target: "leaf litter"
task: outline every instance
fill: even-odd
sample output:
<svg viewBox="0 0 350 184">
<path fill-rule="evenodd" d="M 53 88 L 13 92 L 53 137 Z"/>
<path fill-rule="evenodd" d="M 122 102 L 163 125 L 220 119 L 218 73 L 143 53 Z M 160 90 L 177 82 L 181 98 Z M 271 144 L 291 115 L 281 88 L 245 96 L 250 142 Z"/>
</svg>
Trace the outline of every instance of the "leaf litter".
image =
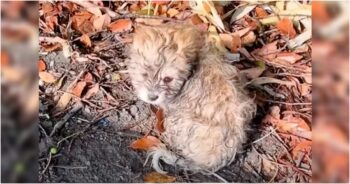
<svg viewBox="0 0 350 184">
<path fill-rule="evenodd" d="M 289 163 L 289 167 L 311 171 L 311 154 L 311 121 L 307 117 L 311 117 L 311 49 L 307 46 L 311 44 L 311 28 L 310 23 L 311 7 L 310 2 L 252 1 L 243 1 L 223 2 L 194 0 L 189 2 L 185 1 L 159 1 L 105 2 L 101 1 L 87 2 L 66 1 L 62 2 L 40 2 L 40 59 L 38 63 L 39 77 L 42 82 L 39 86 L 41 108 L 40 112 L 52 118 L 40 120 L 46 130 L 53 130 L 54 124 L 49 126 L 47 122 L 59 121 L 62 129 L 54 131 L 51 139 L 59 141 L 67 137 L 68 142 L 63 142 L 58 150 L 75 149 L 75 140 L 84 140 L 83 136 L 103 135 L 107 131 L 94 128 L 94 122 L 107 118 L 113 128 L 119 130 L 137 130 L 147 136 L 136 136 L 122 133 L 118 140 L 128 141 L 122 149 L 131 154 L 142 154 L 142 152 L 134 152 L 129 147 L 139 150 L 148 150 L 162 141 L 156 137 L 165 131 L 163 123 L 166 116 L 162 110 L 155 107 L 151 108 L 139 102 L 133 93 L 129 78 L 124 72 L 126 68 L 124 61 L 127 57 L 125 49 L 129 43 L 135 24 L 139 23 L 158 25 L 168 22 L 173 23 L 189 23 L 210 34 L 210 40 L 227 59 L 242 72 L 242 80 L 247 82 L 246 87 L 255 99 L 259 109 L 254 125 L 263 131 L 250 139 L 264 138 L 256 144 L 261 144 L 257 151 L 269 160 L 263 161 L 273 165 L 277 162 Z M 259 166 L 253 164 L 259 162 L 253 152 L 249 152 L 244 156 L 251 160 L 252 166 L 246 167 L 247 162 L 237 163 L 236 168 L 247 167 L 251 175 L 243 173 L 246 177 L 230 180 L 233 176 L 223 171 L 218 172 L 227 180 L 247 182 L 251 177 L 254 182 L 268 181 L 272 178 L 275 183 L 291 176 L 291 170 L 283 167 L 259 171 L 256 175 L 250 168 Z M 171 172 L 172 176 L 162 176 L 151 172 L 141 164 L 137 168 L 138 176 L 128 173 L 135 178 L 116 180 L 105 174 L 107 181 L 145 181 L 149 182 L 200 181 L 218 181 L 216 177 L 193 175 L 189 176 L 176 172 Z M 291 162 L 282 155 L 286 152 L 277 151 L 280 146 L 287 147 L 295 162 Z M 58 181 L 45 174 L 41 177 L 41 181 Z M 265 137 L 262 132 L 269 131 L 272 126 L 277 132 Z M 295 165 L 301 153 L 303 156 L 301 165 Z M 83 105 L 76 112 L 74 106 L 81 103 Z M 235 171 L 234 167 L 227 167 L 230 171 L 239 173 L 244 171 Z M 274 141 L 273 137 L 281 138 L 282 143 Z M 140 117 L 146 114 L 148 124 Z M 312 179 L 303 175 L 304 182 Z M 294 178 L 294 182 L 298 182 L 300 177 Z M 120 162 L 124 161 L 118 152 Z M 319 17 L 328 17 L 325 13 Z M 101 181 L 92 179 L 83 181 Z M 112 137 L 117 135 L 107 133 Z M 60 170 L 54 172 L 59 175 Z"/>
</svg>

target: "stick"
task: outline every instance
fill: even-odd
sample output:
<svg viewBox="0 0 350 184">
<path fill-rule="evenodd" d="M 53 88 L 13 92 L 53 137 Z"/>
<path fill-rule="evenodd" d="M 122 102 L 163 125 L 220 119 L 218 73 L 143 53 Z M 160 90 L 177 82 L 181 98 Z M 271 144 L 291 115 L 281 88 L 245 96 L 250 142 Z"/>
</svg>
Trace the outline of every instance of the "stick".
<svg viewBox="0 0 350 184">
<path fill-rule="evenodd" d="M 55 124 L 54 128 L 50 134 L 50 137 L 54 135 L 54 133 L 62 127 L 71 117 L 83 107 L 83 104 L 81 102 L 77 102 L 74 106 L 70 111 L 69 113 L 64 116 L 62 120 Z"/>
</svg>

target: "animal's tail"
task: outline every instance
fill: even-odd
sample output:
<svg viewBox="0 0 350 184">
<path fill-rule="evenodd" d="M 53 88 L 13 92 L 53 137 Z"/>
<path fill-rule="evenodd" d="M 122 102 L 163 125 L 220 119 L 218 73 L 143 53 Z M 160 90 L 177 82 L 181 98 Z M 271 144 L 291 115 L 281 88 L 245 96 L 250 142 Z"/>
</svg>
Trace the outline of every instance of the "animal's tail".
<svg viewBox="0 0 350 184">
<path fill-rule="evenodd" d="M 152 162 L 151 160 L 152 166 L 157 172 L 165 174 L 166 173 L 161 167 L 160 163 L 160 159 L 164 161 L 166 163 L 174 166 L 176 165 L 181 167 L 184 169 L 188 168 L 187 167 L 186 165 L 187 165 L 185 160 L 171 151 L 167 149 L 165 145 L 162 144 L 154 148 L 148 153 L 148 157 L 152 157 Z"/>
</svg>

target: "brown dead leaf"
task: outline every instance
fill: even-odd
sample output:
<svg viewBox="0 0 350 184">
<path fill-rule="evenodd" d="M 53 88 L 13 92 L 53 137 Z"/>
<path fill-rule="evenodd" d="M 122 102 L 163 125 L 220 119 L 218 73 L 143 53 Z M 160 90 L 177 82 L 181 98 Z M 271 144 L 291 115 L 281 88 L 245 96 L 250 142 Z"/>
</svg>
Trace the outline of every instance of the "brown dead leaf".
<svg viewBox="0 0 350 184">
<path fill-rule="evenodd" d="M 263 46 L 262 48 L 254 50 L 252 53 L 254 55 L 263 57 L 268 60 L 271 60 L 275 58 L 277 54 L 278 49 L 277 48 L 277 41 L 275 41 L 270 43 L 269 43 Z"/>
<path fill-rule="evenodd" d="M 93 21 L 93 25 L 96 31 L 100 31 L 107 25 L 111 24 L 110 23 L 110 20 L 111 20 L 108 14 L 103 14 L 105 15 L 98 16 L 94 16 Z M 108 22 L 109 20 L 109 23 L 107 24 L 106 25 L 106 21 Z"/>
<path fill-rule="evenodd" d="M 140 10 L 141 10 L 141 8 L 139 4 L 140 3 L 136 3 L 132 4 L 129 8 L 130 12 L 136 12 Z"/>
<path fill-rule="evenodd" d="M 152 106 L 151 107 L 152 111 L 156 114 L 156 123 L 155 128 L 161 133 L 163 133 L 165 131 L 164 126 L 164 113 L 162 109 L 160 108 L 156 108 Z"/>
<path fill-rule="evenodd" d="M 85 99 L 89 99 L 90 98 L 96 94 L 97 94 L 97 93 L 99 90 L 99 84 L 95 84 L 91 89 L 89 89 L 84 97 Z"/>
<path fill-rule="evenodd" d="M 49 2 L 44 2 L 46 3 L 42 3 L 41 5 L 41 9 L 45 15 L 46 14 L 49 12 L 50 12 L 54 10 L 53 4 Z"/>
<path fill-rule="evenodd" d="M 89 72 L 88 72 L 84 75 L 83 80 L 88 83 L 92 83 L 93 81 L 93 77 L 91 73 Z"/>
<path fill-rule="evenodd" d="M 150 172 L 152 173 L 147 173 L 144 178 L 144 182 L 147 183 L 171 183 L 176 181 L 176 178 L 172 176 L 164 175 L 166 174 L 161 174 L 157 172 Z"/>
<path fill-rule="evenodd" d="M 225 47 L 229 48 L 231 51 L 231 52 L 235 53 L 239 51 L 238 50 L 241 46 L 241 40 L 239 35 L 237 34 L 230 34 L 223 33 L 219 34 L 219 36 L 221 40 Z"/>
<path fill-rule="evenodd" d="M 330 16 L 328 12 L 327 11 L 327 6 L 326 2 L 318 1 L 312 1 L 312 15 L 313 21 L 316 21 L 321 23 L 325 23 L 329 21 L 330 20 Z"/>
<path fill-rule="evenodd" d="M 156 123 L 155 128 L 161 133 L 165 131 L 164 126 L 164 113 L 162 109 L 160 108 L 158 108 L 152 105 L 150 105 L 152 111 L 156 116 Z"/>
<path fill-rule="evenodd" d="M 256 40 L 256 36 L 254 32 L 253 31 L 249 31 L 246 35 L 241 38 L 243 46 L 244 45 L 251 44 L 255 42 Z"/>
<path fill-rule="evenodd" d="M 86 85 L 86 82 L 78 82 L 76 86 L 72 89 L 72 93 L 78 97 L 80 97 L 82 92 L 84 89 Z"/>
<path fill-rule="evenodd" d="M 72 27 L 76 30 L 82 33 L 83 34 L 87 34 L 95 31 L 95 30 L 94 26 L 91 20 L 93 14 L 87 11 L 83 11 L 76 13 L 72 18 Z"/>
<path fill-rule="evenodd" d="M 231 50 L 231 52 L 236 53 L 237 53 L 239 48 L 241 48 L 242 42 L 240 37 L 238 37 L 240 36 L 235 34 L 233 35 L 232 36 L 232 43 L 230 48 Z"/>
<path fill-rule="evenodd" d="M 72 97 L 72 94 L 71 94 L 67 92 L 65 92 L 60 98 L 58 102 L 57 103 L 57 104 L 54 109 L 56 109 L 53 111 L 57 112 L 66 108 L 66 107 L 69 103 Z"/>
<path fill-rule="evenodd" d="M 203 23 L 202 19 L 196 14 L 192 15 L 194 16 L 191 16 L 191 21 L 193 25 L 195 25 Z"/>
<path fill-rule="evenodd" d="M 281 20 L 276 24 L 277 29 L 283 34 L 289 36 L 287 37 L 294 38 L 296 36 L 296 32 L 293 26 L 293 22 L 289 19 L 287 18 L 285 18 Z"/>
<path fill-rule="evenodd" d="M 55 43 L 51 44 L 41 44 L 41 46 L 46 52 L 50 52 L 62 49 L 62 45 L 59 43 Z"/>
<path fill-rule="evenodd" d="M 64 5 L 62 6 L 66 8 L 71 12 L 73 12 L 77 10 L 78 8 L 78 6 L 74 3 L 66 1 L 64 1 L 62 5 Z"/>
<path fill-rule="evenodd" d="M 239 72 L 245 76 L 250 79 L 254 79 L 258 77 L 264 72 L 266 67 L 265 68 L 265 63 L 264 63 L 261 61 L 257 61 L 257 63 L 258 67 L 250 68 L 245 70 L 241 70 L 241 72 Z"/>
<path fill-rule="evenodd" d="M 80 38 L 80 40 L 85 46 L 90 47 L 92 46 L 90 38 L 87 34 L 83 34 Z"/>
<path fill-rule="evenodd" d="M 179 11 L 177 9 L 171 8 L 167 11 L 167 15 L 170 17 L 173 17 L 179 13 Z"/>
<path fill-rule="evenodd" d="M 279 53 L 278 53 L 275 59 L 276 60 L 280 62 L 286 62 L 292 64 L 293 64 L 303 58 L 304 57 L 293 52 L 281 52 Z"/>
<path fill-rule="evenodd" d="M 55 26 L 58 25 L 58 20 L 57 16 L 47 16 L 46 18 L 45 16 L 45 21 L 47 25 L 50 29 L 52 31 L 54 31 Z"/>
<path fill-rule="evenodd" d="M 309 126 L 302 118 L 290 116 L 288 116 L 282 119 L 284 121 L 280 121 L 277 125 L 277 128 L 281 131 L 285 132 L 289 132 L 292 133 L 298 129 L 301 129 L 305 131 L 310 131 L 310 127 Z"/>
<path fill-rule="evenodd" d="M 46 64 L 44 60 L 42 59 L 40 59 L 38 63 L 38 71 L 41 72 L 46 70 Z"/>
<path fill-rule="evenodd" d="M 301 96 L 305 96 L 311 93 L 311 85 L 306 83 L 302 83 L 299 87 L 300 87 L 300 91 L 299 89 Z"/>
<path fill-rule="evenodd" d="M 151 1 L 153 3 L 151 4 L 165 5 L 169 3 L 171 1 L 169 0 L 155 0 Z"/>
<path fill-rule="evenodd" d="M 145 136 L 139 139 L 138 139 L 131 143 L 131 148 L 138 150 L 146 150 L 146 151 L 151 149 L 152 148 L 157 146 L 161 143 L 159 139 L 153 136 Z"/>
<path fill-rule="evenodd" d="M 268 14 L 263 8 L 262 8 L 258 6 L 255 8 L 255 11 L 258 18 L 263 18 L 269 15 Z"/>
<path fill-rule="evenodd" d="M 304 154 L 310 153 L 312 144 L 312 142 L 307 140 L 304 140 L 298 144 L 293 148 L 292 153 L 293 159 L 296 160 L 298 159 L 298 155 L 302 152 L 306 153 Z"/>
<path fill-rule="evenodd" d="M 132 21 L 129 19 L 121 19 L 111 23 L 108 27 L 109 27 L 110 31 L 115 32 L 122 32 L 126 31 L 131 30 L 132 26 Z"/>
<path fill-rule="evenodd" d="M 0 66 L 1 68 L 9 65 L 10 64 L 9 60 L 9 56 L 7 52 L 1 51 L 1 65 Z"/>
<path fill-rule="evenodd" d="M 51 74 L 47 72 L 39 72 L 39 76 L 41 80 L 47 83 L 52 83 L 56 82 L 56 78 Z"/>
</svg>

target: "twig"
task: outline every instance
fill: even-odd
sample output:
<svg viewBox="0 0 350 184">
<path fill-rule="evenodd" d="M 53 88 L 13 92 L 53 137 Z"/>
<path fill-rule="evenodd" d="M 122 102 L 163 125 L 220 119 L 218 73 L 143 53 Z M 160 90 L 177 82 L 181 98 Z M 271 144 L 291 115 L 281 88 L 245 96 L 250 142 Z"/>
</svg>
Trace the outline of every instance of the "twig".
<svg viewBox="0 0 350 184">
<path fill-rule="evenodd" d="M 74 136 L 76 136 L 84 132 L 86 129 L 83 130 L 78 132 L 76 132 L 74 133 L 66 137 L 65 137 L 59 141 L 57 142 L 56 147 L 59 147 L 62 142 Z"/>
<path fill-rule="evenodd" d="M 51 152 L 50 151 L 48 161 L 44 169 L 40 174 L 44 174 L 48 168 L 51 162 L 52 156 Z"/>
<path fill-rule="evenodd" d="M 88 167 L 86 166 L 64 166 L 56 165 L 51 167 L 66 169 L 85 169 Z"/>
<path fill-rule="evenodd" d="M 64 125 L 71 117 L 83 107 L 83 104 L 81 102 L 77 102 L 71 110 L 64 116 L 62 120 L 55 124 L 55 125 L 51 133 L 50 132 L 50 137 L 54 135 L 54 133 Z"/>
<path fill-rule="evenodd" d="M 49 137 L 48 136 L 45 130 L 41 125 L 40 122 L 38 125 L 39 127 L 43 132 L 45 136 L 45 137 Z"/>
<path fill-rule="evenodd" d="M 286 145 L 285 145 L 283 141 L 278 134 L 274 129 L 270 128 L 273 132 L 273 135 L 276 137 L 277 141 L 281 143 L 282 147 L 284 150 L 289 160 L 294 164 L 294 161 L 288 150 Z"/>
<path fill-rule="evenodd" d="M 217 178 L 221 181 L 225 183 L 230 183 L 222 177 L 216 173 L 214 172 L 210 172 L 210 174 L 211 174 Z"/>
<path fill-rule="evenodd" d="M 312 103 L 310 102 L 299 102 L 295 103 L 289 102 L 285 102 L 270 100 L 262 100 L 268 102 L 281 104 L 288 105 L 312 105 Z"/>
<path fill-rule="evenodd" d="M 275 174 L 273 176 L 269 181 L 269 183 L 272 183 L 276 177 L 278 173 L 279 169 L 277 166 Z"/>
<path fill-rule="evenodd" d="M 262 137 L 252 142 L 252 144 L 254 144 L 264 139 L 269 136 L 269 135 L 273 133 L 273 131 L 271 131 Z M 274 130 L 275 130 L 275 129 L 274 128 Z"/>
</svg>

